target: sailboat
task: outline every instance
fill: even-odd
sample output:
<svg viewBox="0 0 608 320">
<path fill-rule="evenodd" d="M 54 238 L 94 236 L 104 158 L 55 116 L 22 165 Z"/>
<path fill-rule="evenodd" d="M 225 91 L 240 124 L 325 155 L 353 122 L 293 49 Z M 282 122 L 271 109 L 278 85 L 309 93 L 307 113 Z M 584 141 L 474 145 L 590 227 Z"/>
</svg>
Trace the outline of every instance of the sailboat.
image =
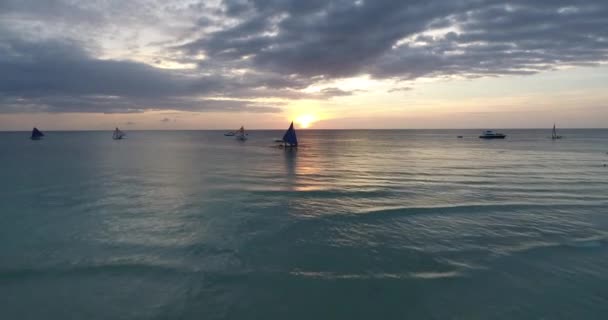
<svg viewBox="0 0 608 320">
<path fill-rule="evenodd" d="M 241 126 L 241 128 L 235 132 L 236 139 L 239 140 L 243 141 L 247 140 L 247 134 L 246 134 L 243 126 Z"/>
<path fill-rule="evenodd" d="M 282 140 L 283 144 L 283 147 L 288 148 L 293 148 L 298 146 L 298 142 L 295 130 L 292 121 L 291 124 L 287 131 L 285 133 Z"/>
<path fill-rule="evenodd" d="M 33 140 L 40 140 L 45 135 L 35 127 L 34 127 L 32 131 L 32 133 L 30 139 Z"/>
<path fill-rule="evenodd" d="M 555 122 L 553 127 L 552 134 L 552 138 L 553 140 L 560 139 L 563 137 L 559 135 L 557 135 Z"/>
<path fill-rule="evenodd" d="M 124 138 L 127 135 L 118 128 L 117 127 L 113 133 L 112 139 L 113 138 L 115 140 L 120 140 Z"/>
</svg>

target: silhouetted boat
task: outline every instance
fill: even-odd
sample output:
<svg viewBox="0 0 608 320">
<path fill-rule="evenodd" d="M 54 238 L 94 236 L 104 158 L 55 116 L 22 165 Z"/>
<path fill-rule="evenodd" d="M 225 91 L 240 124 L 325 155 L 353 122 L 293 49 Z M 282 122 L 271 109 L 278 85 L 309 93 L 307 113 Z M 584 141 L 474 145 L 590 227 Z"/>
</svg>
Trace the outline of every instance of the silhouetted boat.
<svg viewBox="0 0 608 320">
<path fill-rule="evenodd" d="M 243 141 L 247 140 L 247 133 L 245 131 L 243 126 L 242 125 L 240 129 L 236 131 L 235 136 L 236 134 L 236 139 L 239 140 Z"/>
<path fill-rule="evenodd" d="M 235 136 L 235 132 L 231 131 L 226 133 L 225 132 L 224 136 Z"/>
<path fill-rule="evenodd" d="M 503 139 L 507 136 L 501 133 L 495 133 L 495 132 L 491 130 L 487 130 L 483 132 L 483 134 L 478 138 L 485 139 Z"/>
<path fill-rule="evenodd" d="M 560 139 L 563 137 L 559 135 L 557 135 L 556 129 L 556 125 L 554 124 L 552 131 L 552 138 L 553 140 Z"/>
<path fill-rule="evenodd" d="M 112 138 L 115 140 L 119 140 L 123 139 L 126 135 L 126 134 L 117 128 L 116 128 L 113 134 Z"/>
<path fill-rule="evenodd" d="M 33 140 L 40 140 L 45 135 L 35 127 L 34 127 L 32 131 L 32 133 L 30 139 Z"/>
<path fill-rule="evenodd" d="M 293 126 L 293 122 L 291 122 L 291 124 L 289 128 L 284 135 L 282 140 L 283 144 L 283 147 L 286 147 L 293 148 L 298 146 L 298 142 L 295 130 Z"/>
</svg>

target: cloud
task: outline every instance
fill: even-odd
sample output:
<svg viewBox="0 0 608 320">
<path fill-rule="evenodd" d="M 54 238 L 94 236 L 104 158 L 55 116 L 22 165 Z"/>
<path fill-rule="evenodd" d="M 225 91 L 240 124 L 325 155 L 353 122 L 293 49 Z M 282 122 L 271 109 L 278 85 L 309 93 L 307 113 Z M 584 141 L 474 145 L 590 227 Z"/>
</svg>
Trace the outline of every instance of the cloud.
<svg viewBox="0 0 608 320">
<path fill-rule="evenodd" d="M 387 92 L 389 93 L 400 92 L 405 92 L 410 91 L 413 89 L 410 87 L 396 87 L 398 88 L 393 88 L 388 90 Z"/>
<path fill-rule="evenodd" d="M 12 38 L 0 38 L 4 42 L 0 47 L 0 112 L 104 112 L 108 113 L 121 112 L 139 112 L 147 110 L 164 109 L 195 111 L 228 111 L 277 112 L 281 103 L 267 103 L 263 105 L 252 100 L 212 100 L 204 97 L 226 96 L 232 93 L 252 98 L 272 96 L 272 87 L 282 87 L 281 81 L 288 82 L 289 80 L 262 76 L 231 78 L 219 75 L 191 75 L 155 68 L 146 64 L 128 61 L 106 60 L 93 58 L 75 43 L 66 41 L 47 41 L 29 42 Z M 260 93 L 253 90 L 261 86 Z"/>
<path fill-rule="evenodd" d="M 591 0 L 563 1 L 534 1 L 514 0 L 507 3 L 494 0 L 333 1 L 267 0 L 207 2 L 178 1 L 167 4 L 145 1 L 91 3 L 77 0 L 45 2 L 8 0 L 0 2 L 0 112 L 140 112 L 148 110 L 216 111 L 235 112 L 278 112 L 289 99 L 328 99 L 357 93 L 329 87 L 316 94 L 301 90 L 315 84 L 329 83 L 337 79 L 365 74 L 377 79 L 412 80 L 422 77 L 479 77 L 532 74 L 565 66 L 594 66 L 608 61 L 608 2 Z M 410 90 L 406 88 L 393 88 L 389 92 Z"/>
<path fill-rule="evenodd" d="M 330 88 L 321 89 L 320 94 L 325 97 L 332 97 L 347 96 L 351 96 L 351 95 L 360 90 L 351 91 L 347 91 L 337 88 L 332 88 L 334 87 Z"/>
<path fill-rule="evenodd" d="M 608 3 L 597 1 L 578 1 L 568 6 L 562 1 L 512 1 L 507 4 L 492 0 L 448 1 L 443 0 L 417 1 L 364 1 L 359 4 L 354 1 L 314 1 L 306 6 L 294 1 L 254 1 L 248 6 L 232 1 L 224 2 L 227 16 L 241 23 L 204 36 L 183 46 L 191 53 L 204 52 L 214 59 L 233 62 L 247 56 L 251 67 L 287 74 L 296 74 L 304 77 L 321 76 L 333 78 L 369 74 L 377 78 L 392 78 L 413 79 L 424 76 L 449 76 L 453 75 L 474 76 L 529 74 L 565 65 L 591 65 L 607 60 L 608 41 L 605 30 L 608 24 L 604 18 L 608 12 Z"/>
</svg>

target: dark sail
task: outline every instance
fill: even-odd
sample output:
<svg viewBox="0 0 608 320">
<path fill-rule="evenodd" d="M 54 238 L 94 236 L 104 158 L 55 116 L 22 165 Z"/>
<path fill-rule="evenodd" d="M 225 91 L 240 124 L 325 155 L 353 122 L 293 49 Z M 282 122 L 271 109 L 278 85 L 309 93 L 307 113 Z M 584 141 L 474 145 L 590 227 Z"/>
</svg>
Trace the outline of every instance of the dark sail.
<svg viewBox="0 0 608 320">
<path fill-rule="evenodd" d="M 36 128 L 33 128 L 32 134 L 31 137 L 33 139 L 38 139 L 44 136 L 44 134 Z"/>
<path fill-rule="evenodd" d="M 283 142 L 290 145 L 291 146 L 297 146 L 298 144 L 296 133 L 293 127 L 293 122 L 292 122 L 289 128 L 286 132 L 283 137 Z"/>
</svg>

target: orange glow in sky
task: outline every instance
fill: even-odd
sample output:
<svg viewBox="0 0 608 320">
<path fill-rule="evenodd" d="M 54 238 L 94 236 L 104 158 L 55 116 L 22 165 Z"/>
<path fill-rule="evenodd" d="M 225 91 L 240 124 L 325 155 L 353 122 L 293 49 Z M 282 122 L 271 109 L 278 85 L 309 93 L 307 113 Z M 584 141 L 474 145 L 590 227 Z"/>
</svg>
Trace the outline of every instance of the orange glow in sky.
<svg viewBox="0 0 608 320">
<path fill-rule="evenodd" d="M 316 120 L 317 119 L 313 116 L 309 114 L 305 114 L 307 115 L 302 115 L 298 116 L 295 120 L 296 124 L 297 124 L 302 128 L 309 128 Z"/>
</svg>

